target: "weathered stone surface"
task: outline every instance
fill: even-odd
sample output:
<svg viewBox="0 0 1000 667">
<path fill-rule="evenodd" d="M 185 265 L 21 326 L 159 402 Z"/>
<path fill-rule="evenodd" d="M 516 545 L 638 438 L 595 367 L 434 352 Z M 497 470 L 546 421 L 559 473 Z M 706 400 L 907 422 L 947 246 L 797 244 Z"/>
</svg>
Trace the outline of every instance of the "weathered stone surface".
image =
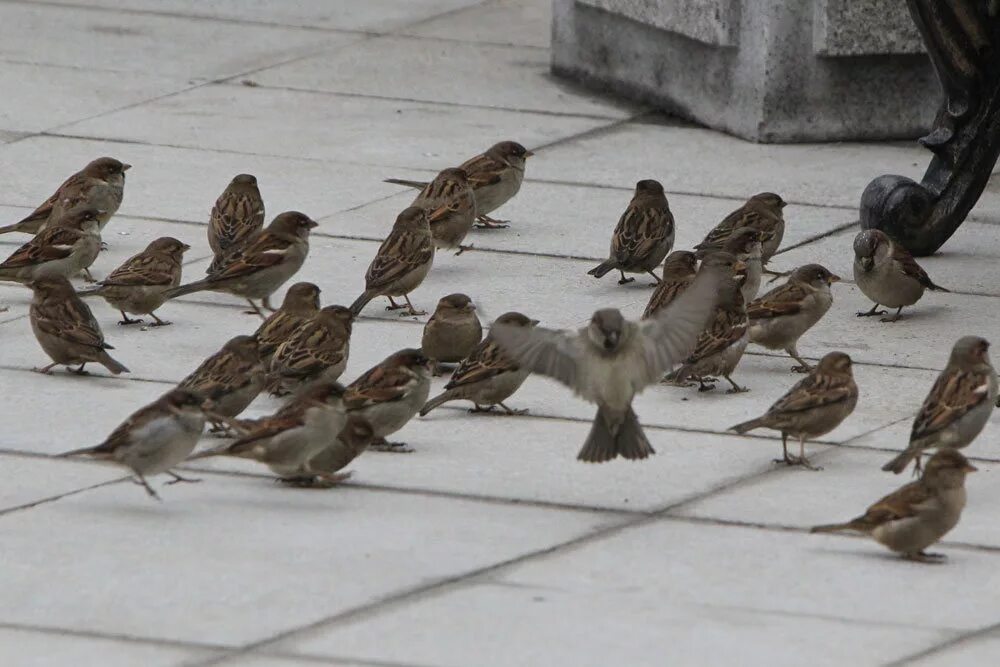
<svg viewBox="0 0 1000 667">
<path fill-rule="evenodd" d="M 734 44 L 738 38 L 739 16 L 739 0 L 577 0 L 581 4 L 588 5 L 709 44 L 722 46 Z"/>
<path fill-rule="evenodd" d="M 814 16 L 814 47 L 817 54 L 832 56 L 849 56 L 883 54 L 923 53 L 924 49 L 919 33 L 911 18 L 905 2 L 886 2 L 882 0 L 817 0 Z"/>
</svg>

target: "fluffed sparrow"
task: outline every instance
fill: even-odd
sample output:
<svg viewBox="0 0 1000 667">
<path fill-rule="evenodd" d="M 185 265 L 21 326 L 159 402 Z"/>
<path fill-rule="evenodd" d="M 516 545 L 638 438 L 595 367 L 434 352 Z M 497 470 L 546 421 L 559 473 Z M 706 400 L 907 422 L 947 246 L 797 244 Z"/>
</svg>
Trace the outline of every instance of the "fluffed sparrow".
<svg viewBox="0 0 1000 667">
<path fill-rule="evenodd" d="M 364 419 L 372 426 L 375 439 L 370 449 L 382 451 L 403 452 L 413 451 L 404 443 L 388 442 L 386 438 L 399 430 L 416 415 L 427 400 L 430 388 L 430 360 L 418 349 L 403 349 L 391 355 L 350 384 L 345 392 L 344 403 L 349 413 Z"/>
<path fill-rule="evenodd" d="M 630 459 L 643 459 L 655 453 L 642 430 L 631 404 L 634 395 L 655 382 L 675 363 L 689 354 L 714 307 L 715 297 L 721 278 L 719 267 L 706 263 L 692 285 L 674 303 L 652 318 L 636 322 L 627 321 L 617 309 L 596 310 L 588 325 L 575 332 L 561 332 L 543 328 L 494 324 L 490 334 L 502 350 L 525 369 L 552 377 L 572 389 L 580 397 L 597 404 L 598 408 L 590 434 L 578 456 L 581 461 L 604 462 L 619 456 Z"/>
<path fill-rule="evenodd" d="M 52 359 L 52 363 L 36 371 L 47 375 L 55 365 L 81 365 L 73 372 L 83 375 L 85 363 L 97 362 L 116 375 L 130 370 L 109 356 L 107 350 L 115 348 L 105 342 L 101 329 L 88 306 L 78 297 L 71 284 L 63 276 L 53 275 L 40 277 L 29 284 L 34 293 L 29 312 L 29 317 L 33 332 L 43 350 Z"/>
<path fill-rule="evenodd" d="M 502 221 L 491 218 L 488 214 L 499 208 L 517 194 L 523 181 L 526 159 L 534 154 L 519 143 L 511 141 L 503 141 L 494 145 L 485 152 L 470 159 L 459 166 L 467 175 L 475 195 L 478 225 L 487 228 L 507 227 L 507 221 Z M 423 189 L 428 183 L 388 178 L 386 182 Z"/>
<path fill-rule="evenodd" d="M 286 293 L 282 305 L 263 322 L 254 334 L 257 339 L 260 356 L 265 368 L 269 367 L 270 361 L 277 347 L 283 343 L 296 331 L 314 316 L 320 310 L 320 288 L 313 283 L 300 282 L 292 285 Z"/>
<path fill-rule="evenodd" d="M 152 316 L 154 322 L 151 326 L 163 326 L 171 324 L 159 318 L 154 312 L 166 301 L 165 291 L 179 285 L 181 280 L 183 256 L 190 246 L 172 237 L 162 237 L 153 241 L 141 252 L 131 257 L 98 283 L 98 287 L 80 293 L 81 297 L 102 296 L 108 304 L 120 311 L 122 316 L 121 325 L 142 324 L 142 318 L 130 319 L 127 314 Z"/>
<path fill-rule="evenodd" d="M 220 350 L 209 357 L 178 384 L 179 388 L 187 389 L 199 394 L 209 401 L 212 414 L 234 418 L 244 411 L 260 393 L 264 385 L 264 373 L 260 363 L 257 341 L 251 336 L 240 335 L 230 339 Z M 226 431 L 223 424 L 213 417 L 212 432 Z"/>
<path fill-rule="evenodd" d="M 417 311 L 409 300 L 409 293 L 419 287 L 432 266 L 435 248 L 425 212 L 417 207 L 409 207 L 399 214 L 390 234 L 380 246 L 366 273 L 366 289 L 354 302 L 349 309 L 357 316 L 371 300 L 378 296 L 386 296 L 390 303 L 386 310 L 407 309 L 406 315 L 424 315 L 425 311 Z M 406 305 L 396 304 L 393 296 L 405 298 Z"/>
<path fill-rule="evenodd" d="M 635 187 L 635 193 L 626 210 L 621 216 L 613 233 L 610 246 L 609 258 L 587 273 L 599 279 L 612 270 L 618 270 L 621 274 L 619 285 L 634 282 L 635 278 L 626 278 L 625 273 L 649 273 L 658 284 L 660 280 L 653 271 L 663 260 L 672 248 L 675 234 L 674 221 L 662 185 L 656 180 L 640 180 Z"/>
<path fill-rule="evenodd" d="M 815 469 L 807 459 L 804 452 L 804 441 L 819 438 L 839 426 L 854 410 L 858 397 L 858 389 L 852 374 L 852 360 L 848 355 L 840 352 L 831 352 L 824 356 L 810 374 L 798 382 L 761 417 L 734 426 L 729 429 L 741 434 L 757 428 L 767 428 L 779 431 L 782 436 L 783 458 L 775 461 Z M 800 446 L 800 457 L 790 457 L 787 448 L 787 436 L 798 438 Z"/>
<path fill-rule="evenodd" d="M 138 410 L 112 432 L 103 443 L 95 447 L 71 451 L 60 455 L 64 457 L 82 455 L 113 462 L 129 468 L 151 497 L 160 498 L 147 482 L 146 477 L 166 472 L 174 478 L 169 484 L 184 481 L 198 481 L 181 477 L 170 470 L 186 459 L 194 449 L 204 428 L 205 418 L 202 407 L 203 397 L 186 389 L 175 388 L 152 403 Z"/>
<path fill-rule="evenodd" d="M 216 271 L 225 263 L 228 255 L 258 233 L 263 227 L 265 209 L 256 178 L 248 173 L 235 176 L 213 206 L 208 227 L 208 240 L 215 257 L 212 263 L 206 272 L 210 274 Z"/>
<path fill-rule="evenodd" d="M 855 259 L 853 266 L 854 278 L 861 291 L 875 303 L 871 310 L 858 312 L 858 316 L 886 315 L 886 311 L 878 311 L 879 305 L 898 309 L 892 318 L 881 318 L 881 322 L 897 322 L 903 307 L 913 305 L 923 296 L 925 289 L 946 292 L 950 291 L 935 284 L 904 247 L 896 244 L 884 233 L 875 229 L 861 231 L 854 240 Z"/>
<path fill-rule="evenodd" d="M 271 359 L 269 370 L 269 389 L 279 395 L 295 392 L 304 385 L 319 379 L 330 381 L 336 381 L 346 368 L 349 355 L 349 347 L 353 318 L 351 311 L 339 305 L 331 305 L 323 308 L 312 318 L 292 333 L 286 341 L 278 346 Z"/>
<path fill-rule="evenodd" d="M 361 417 L 351 415 L 337 437 L 332 440 L 315 456 L 308 462 L 309 474 L 301 471 L 294 476 L 281 479 L 288 485 L 307 488 L 329 488 L 351 477 L 351 472 L 339 472 L 368 448 L 374 438 L 374 432 L 370 424 Z"/>
<path fill-rule="evenodd" d="M 643 320 L 649 318 L 671 303 L 691 285 L 697 272 L 698 261 L 694 252 L 684 251 L 673 251 L 664 261 L 662 279 L 658 282 L 642 316 Z"/>
<path fill-rule="evenodd" d="M 347 420 L 342 400 L 344 389 L 338 382 L 317 382 L 307 388 L 298 398 L 298 409 L 251 422 L 249 429 L 240 439 L 230 445 L 200 452 L 188 460 L 194 460 L 219 455 L 250 459 L 265 464 L 281 478 L 319 473 L 309 468 L 309 461 L 336 439 Z M 234 427 L 243 423 L 234 421 Z"/>
<path fill-rule="evenodd" d="M 442 171 L 421 191 L 411 205 L 422 209 L 426 212 L 433 241 L 438 249 L 458 249 L 460 254 L 469 247 L 461 245 L 476 219 L 476 207 L 475 196 L 464 169 L 450 168 Z"/>
<path fill-rule="evenodd" d="M 812 533 L 855 531 L 868 535 L 878 542 L 907 559 L 923 562 L 940 562 L 945 556 L 924 551 L 938 541 L 958 523 L 966 503 L 965 479 L 967 474 L 978 470 L 959 451 L 949 448 L 941 449 L 931 457 L 921 478 L 904 486 L 870 506 L 864 514 L 846 523 L 816 526 L 811 529 Z"/>
<path fill-rule="evenodd" d="M 0 264 L 0 279 L 26 283 L 43 275 L 58 275 L 69 279 L 82 271 L 92 283 L 89 268 L 99 255 L 101 243 L 98 220 L 99 212 L 91 209 L 80 209 L 67 216 L 57 225 L 50 225 L 21 247 Z"/>
<path fill-rule="evenodd" d="M 743 267 L 730 253 L 718 252 L 707 257 L 703 263 L 718 267 L 724 276 L 719 283 L 715 308 L 697 339 L 693 351 L 684 359 L 681 367 L 669 377 L 668 382 L 682 384 L 689 378 L 697 379 L 700 392 L 714 389 L 714 375 L 722 375 L 731 385 L 730 394 L 748 391 L 746 387 L 739 386 L 731 377 L 742 357 L 749 340 L 747 315 L 743 300 L 740 283 L 736 279 L 735 273 Z"/>
<path fill-rule="evenodd" d="M 291 211 L 278 214 L 266 228 L 247 240 L 245 245 L 227 256 L 226 261 L 220 268 L 203 279 L 168 290 L 167 295 L 169 299 L 204 290 L 229 293 L 247 299 L 256 315 L 265 317 L 253 300 L 260 299 L 264 308 L 272 310 L 268 297 L 296 273 L 304 262 L 309 250 L 309 232 L 318 224 L 303 213 Z"/>
<path fill-rule="evenodd" d="M 955 342 L 947 365 L 939 375 L 914 420 L 908 447 L 881 469 L 898 474 L 903 471 L 912 459 L 917 459 L 916 471 L 920 470 L 920 456 L 925 449 L 946 447 L 961 448 L 971 443 L 980 433 L 989 419 L 997 399 L 998 381 L 988 355 L 989 342 L 980 337 L 966 336 Z"/>
<path fill-rule="evenodd" d="M 801 365 L 791 368 L 796 372 L 809 372 L 812 367 L 798 354 L 797 345 L 799 338 L 823 317 L 832 305 L 833 299 L 830 286 L 841 279 L 819 264 L 809 264 L 796 268 L 789 276 L 787 282 L 774 288 L 749 304 L 747 310 L 750 321 L 750 342 L 774 350 L 784 350 Z"/>
<path fill-rule="evenodd" d="M 529 370 L 521 367 L 504 354 L 491 335 L 486 336 L 461 363 L 445 387 L 445 391 L 427 402 L 420 411 L 420 415 L 424 416 L 442 404 L 454 400 L 469 400 L 475 405 L 469 412 L 489 412 L 498 404 L 508 415 L 525 414 L 527 410 L 514 410 L 502 403 L 517 391 L 530 374 Z M 516 327 L 533 327 L 539 322 L 516 312 L 509 312 L 502 315 L 496 320 L 497 324 Z"/>
<path fill-rule="evenodd" d="M 425 325 L 423 331 L 421 349 L 425 355 L 435 362 L 435 374 L 440 374 L 440 363 L 459 363 L 470 354 L 482 340 L 482 326 L 476 314 L 476 307 L 466 294 L 456 293 L 441 298 L 434 313 Z"/>
<path fill-rule="evenodd" d="M 71 176 L 44 202 L 30 214 L 19 222 L 0 228 L 0 234 L 11 232 L 21 232 L 35 234 L 45 229 L 48 224 L 55 219 L 62 218 L 66 212 L 79 208 L 90 208 L 99 211 L 99 226 L 102 231 L 109 220 L 117 211 L 122 201 L 125 176 L 124 172 L 132 166 L 109 157 L 103 157 L 92 161 L 81 170 Z"/>
<path fill-rule="evenodd" d="M 783 237 L 785 224 L 782 210 L 786 204 L 778 194 L 765 192 L 754 195 L 744 205 L 727 215 L 695 248 L 701 257 L 710 252 L 722 249 L 726 240 L 737 228 L 750 227 L 761 233 L 762 249 L 762 261 L 766 264 L 777 250 Z"/>
</svg>

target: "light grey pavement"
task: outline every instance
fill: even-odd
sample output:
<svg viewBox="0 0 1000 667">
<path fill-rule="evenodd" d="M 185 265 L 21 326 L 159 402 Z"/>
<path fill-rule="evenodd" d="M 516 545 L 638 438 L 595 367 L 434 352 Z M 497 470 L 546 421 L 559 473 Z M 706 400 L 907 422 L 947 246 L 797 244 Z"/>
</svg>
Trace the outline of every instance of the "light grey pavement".
<svg viewBox="0 0 1000 667">
<path fill-rule="evenodd" d="M 547 0 L 254 0 L 76 0 L 0 3 L 0 223 L 16 221 L 90 158 L 110 154 L 132 164 L 122 208 L 104 233 L 109 247 L 93 268 L 100 278 L 155 237 L 170 234 L 191 244 L 187 278 L 202 274 L 210 256 L 204 228 L 212 203 L 236 172 L 256 173 L 269 213 L 300 209 L 321 222 L 300 278 L 320 284 L 325 303 L 349 303 L 362 289 L 365 266 L 412 192 L 381 182 L 386 176 L 425 177 L 508 137 L 535 150 L 522 192 L 497 214 L 512 221 L 510 229 L 474 232 L 475 252 L 441 254 L 413 302 L 429 310 L 441 295 L 460 290 L 475 297 L 487 319 L 517 308 L 555 328 L 580 326 L 597 307 L 616 306 L 637 317 L 651 292 L 643 278 L 626 287 L 588 277 L 638 179 L 663 181 L 678 224 L 677 248 L 689 247 L 749 194 L 776 190 L 788 200 L 786 250 L 773 261 L 779 269 L 819 261 L 842 275 L 832 311 L 799 345 L 810 360 L 837 349 L 853 355 L 862 396 L 856 414 L 810 449 L 822 473 L 774 466 L 781 443 L 771 434 L 738 438 L 725 428 L 761 412 L 797 380 L 784 357 L 753 348 L 736 373 L 752 391 L 739 397 L 654 386 L 634 404 L 659 454 L 648 461 L 590 466 L 574 461 L 594 410 L 548 379 L 531 378 L 509 403 L 532 412 L 526 417 L 472 416 L 458 403 L 412 422 L 399 435 L 417 450 L 407 457 L 368 453 L 354 463 L 352 481 L 326 493 L 281 488 L 254 464 L 212 461 L 194 467 L 204 483 L 162 488 L 163 503 L 152 502 L 116 468 L 50 456 L 99 441 L 132 411 L 161 394 L 230 337 L 258 326 L 233 297 L 202 292 L 168 304 L 161 312 L 174 326 L 147 330 L 115 326 L 119 315 L 98 301 L 94 311 L 130 376 L 38 376 L 29 369 L 47 362 L 27 325 L 28 289 L 0 286 L 0 511 L 0 665 L 177 665 L 429 667 L 752 664 L 757 665 L 983 665 L 1000 651 L 999 415 L 968 451 L 982 471 L 969 480 L 969 505 L 959 527 L 939 547 L 950 559 L 936 568 L 896 560 L 870 541 L 806 534 L 813 523 L 850 518 L 903 481 L 877 469 L 906 440 L 910 420 L 960 334 L 995 335 L 1000 306 L 1000 177 L 942 254 L 921 262 L 953 294 L 930 294 L 895 326 L 853 316 L 869 305 L 850 280 L 852 225 L 862 187 L 882 172 L 919 176 L 930 154 L 910 143 L 761 146 L 685 124 L 556 80 L 548 72 Z M 372 305 L 355 328 L 347 381 L 399 347 L 418 345 L 423 318 L 399 318 Z M 278 404 L 264 396 L 248 412 L 265 415 Z M 3 257 L 27 238 L 0 236 Z"/>
</svg>

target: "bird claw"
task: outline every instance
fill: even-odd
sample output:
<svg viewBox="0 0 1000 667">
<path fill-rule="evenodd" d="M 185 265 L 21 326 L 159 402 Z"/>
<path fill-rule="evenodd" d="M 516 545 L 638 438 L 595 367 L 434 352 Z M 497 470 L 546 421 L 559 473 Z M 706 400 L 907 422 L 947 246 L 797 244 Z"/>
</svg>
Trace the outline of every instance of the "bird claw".
<svg viewBox="0 0 1000 667">
<path fill-rule="evenodd" d="M 885 315 L 889 312 L 885 310 L 876 310 L 875 309 L 868 311 L 860 311 L 856 313 L 856 317 L 863 317 L 874 316 Z"/>
<path fill-rule="evenodd" d="M 798 457 L 790 455 L 787 455 L 782 458 L 773 459 L 773 463 L 784 463 L 788 466 L 800 466 L 813 471 L 820 471 L 824 469 L 819 466 L 815 466 L 806 459 L 802 457 Z"/>
<path fill-rule="evenodd" d="M 172 324 L 172 322 L 163 320 L 159 320 L 150 324 L 149 326 L 155 327 L 159 327 L 168 326 Z M 140 322 L 143 320 L 139 320 Z"/>
<path fill-rule="evenodd" d="M 183 477 L 171 471 L 167 471 L 167 474 L 170 475 L 173 479 L 164 483 L 167 485 L 172 485 L 183 482 L 186 483 L 200 483 L 202 480 L 199 478 L 189 478 Z"/>
<path fill-rule="evenodd" d="M 880 322 L 883 323 L 894 323 L 898 321 L 900 319 L 898 315 L 894 317 L 884 317 L 880 318 Z"/>
<path fill-rule="evenodd" d="M 406 443 L 382 441 L 378 443 L 374 443 L 369 446 L 368 450 L 390 453 L 411 453 L 415 451 L 413 448 L 409 447 Z"/>
<path fill-rule="evenodd" d="M 736 386 L 738 387 L 733 387 L 727 390 L 725 394 L 729 395 L 748 392 L 751 390 L 747 387 L 740 387 Z"/>
<path fill-rule="evenodd" d="M 47 375 L 52 375 L 53 371 L 49 368 L 42 368 L 34 367 L 30 370 L 37 373 Z"/>
<path fill-rule="evenodd" d="M 795 373 L 810 373 L 813 369 L 812 367 L 805 365 L 798 365 L 791 367 L 791 371 Z"/>
<path fill-rule="evenodd" d="M 288 486 L 299 488 L 328 489 L 333 487 L 350 478 L 353 473 L 349 471 L 342 473 L 329 473 L 315 474 L 284 478 L 278 478 L 276 482 Z"/>
<path fill-rule="evenodd" d="M 943 564 L 947 559 L 946 554 L 922 552 L 915 554 L 904 555 L 904 558 L 918 562 L 929 564 Z"/>
<path fill-rule="evenodd" d="M 137 324 L 141 324 L 145 321 L 141 318 L 133 319 L 124 318 L 116 323 L 120 326 L 127 326 Z"/>
<path fill-rule="evenodd" d="M 623 285 L 631 283 L 635 281 L 635 278 L 620 278 L 618 282 L 619 285 Z"/>
<path fill-rule="evenodd" d="M 494 229 L 509 228 L 509 220 L 500 220 L 484 215 L 479 215 L 475 223 L 475 227 L 482 229 Z"/>
<path fill-rule="evenodd" d="M 458 245 L 458 251 L 454 253 L 456 256 L 460 256 L 466 251 L 474 249 L 474 244 L 470 244 L 466 246 L 462 245 Z"/>
</svg>

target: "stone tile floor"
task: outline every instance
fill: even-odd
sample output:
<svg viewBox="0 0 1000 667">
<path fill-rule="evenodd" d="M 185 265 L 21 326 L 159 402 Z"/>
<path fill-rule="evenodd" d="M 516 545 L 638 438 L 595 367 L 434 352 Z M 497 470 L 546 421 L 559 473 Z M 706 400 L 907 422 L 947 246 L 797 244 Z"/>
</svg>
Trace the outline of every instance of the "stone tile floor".
<svg viewBox="0 0 1000 667">
<path fill-rule="evenodd" d="M 322 222 L 301 277 L 322 285 L 325 303 L 349 303 L 360 290 L 367 261 L 411 193 L 381 182 L 386 176 L 423 177 L 508 137 L 534 148 L 522 193 L 501 212 L 512 228 L 474 234 L 475 253 L 441 256 L 413 299 L 424 308 L 458 288 L 475 296 L 487 318 L 518 308 L 554 327 L 579 326 L 596 307 L 614 305 L 638 316 L 650 292 L 642 279 L 625 288 L 584 275 L 605 251 L 610 231 L 640 177 L 664 182 L 679 225 L 677 247 L 689 247 L 740 201 L 757 190 L 777 190 L 789 200 L 786 251 L 774 261 L 780 269 L 818 260 L 845 276 L 832 311 L 800 345 L 810 359 L 837 348 L 855 356 L 863 403 L 845 424 L 811 448 L 823 473 L 774 467 L 775 437 L 735 437 L 725 427 L 762 411 L 795 381 L 784 358 L 754 349 L 737 374 L 753 391 L 736 397 L 656 386 L 635 402 L 659 454 L 648 462 L 586 466 L 573 460 L 593 411 L 548 380 L 532 378 L 511 402 L 532 412 L 522 418 L 472 417 L 456 406 L 412 422 L 401 434 L 418 451 L 410 456 L 366 454 L 353 465 L 354 479 L 336 491 L 307 492 L 276 487 L 259 468 L 240 462 L 209 462 L 196 468 L 204 483 L 163 489 L 164 503 L 150 502 L 119 470 L 50 455 L 98 441 L 134 409 L 156 397 L 230 337 L 257 326 L 233 298 L 196 294 L 163 308 L 174 327 L 147 330 L 119 328 L 115 311 L 95 303 L 101 324 L 131 376 L 37 376 L 28 370 L 46 361 L 27 327 L 27 290 L 0 286 L 0 476 L 0 665 L 357 665 L 370 666 L 759 664 L 776 665 L 984 665 L 1000 647 L 1000 550 L 997 417 L 970 450 L 982 472 L 969 479 L 970 502 L 963 521 L 940 549 L 950 556 L 947 566 L 927 567 L 896 560 L 865 540 L 806 535 L 810 524 L 850 517 L 899 483 L 877 467 L 906 438 L 908 423 L 959 334 L 993 335 L 999 311 L 1000 180 L 991 185 L 970 221 L 926 268 L 954 294 L 932 294 L 896 326 L 853 317 L 867 303 L 849 280 L 850 246 L 860 191 L 872 177 L 886 172 L 919 176 L 930 155 L 910 143 L 765 146 L 743 143 L 553 79 L 547 72 L 547 0 L 253 0 L 0 0 L 0 219 L 16 221 L 85 161 L 105 153 L 132 163 L 123 206 L 104 236 L 110 247 L 94 268 L 99 277 L 158 235 L 172 234 L 193 245 L 187 275 L 203 272 L 209 253 L 203 227 L 212 203 L 235 172 L 256 173 L 270 213 L 299 208 Z M 399 347 L 418 344 L 421 322 L 370 309 L 356 327 L 347 380 Z M 4 236 L 0 248 L 5 255 L 26 239 Z M 262 397 L 249 412 L 268 413 L 276 403 Z"/>
</svg>

